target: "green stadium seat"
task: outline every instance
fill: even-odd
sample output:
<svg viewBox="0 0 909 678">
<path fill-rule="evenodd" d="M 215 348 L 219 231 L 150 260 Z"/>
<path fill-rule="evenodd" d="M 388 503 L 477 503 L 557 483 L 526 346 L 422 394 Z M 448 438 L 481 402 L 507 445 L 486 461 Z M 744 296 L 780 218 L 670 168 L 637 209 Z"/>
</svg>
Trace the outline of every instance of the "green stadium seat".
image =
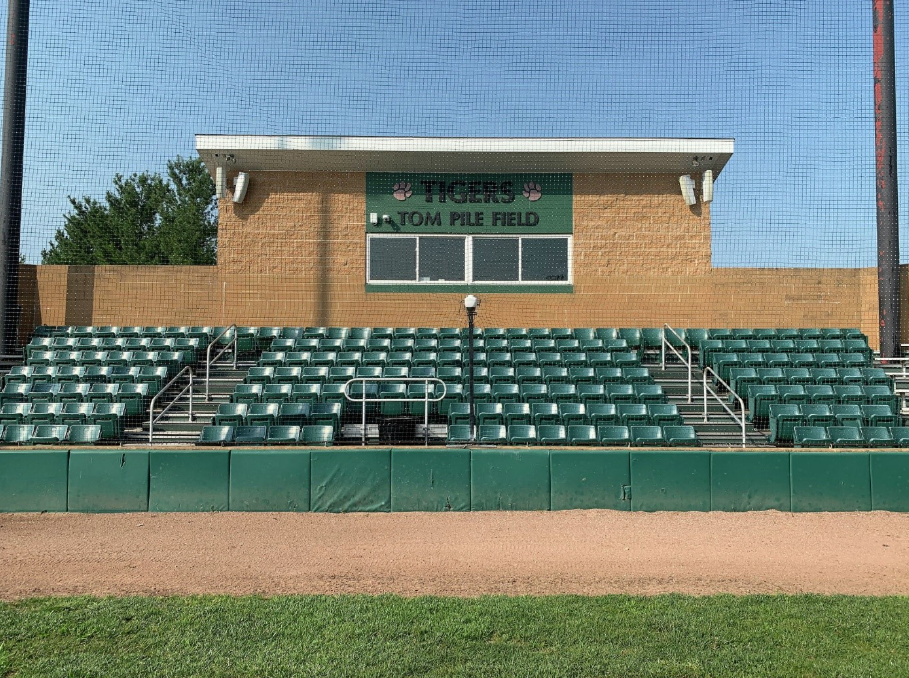
<svg viewBox="0 0 909 678">
<path fill-rule="evenodd" d="M 199 440 L 195 443 L 198 445 L 228 445 L 234 441 L 234 426 L 203 426 L 201 435 L 199 433 Z"/>
<path fill-rule="evenodd" d="M 534 366 L 515 367 L 515 377 L 518 384 L 521 385 L 532 383 L 542 383 L 543 379 L 543 376 L 541 368 Z"/>
<path fill-rule="evenodd" d="M 825 354 L 834 353 L 840 353 L 844 352 L 844 345 L 842 339 L 822 339 L 818 341 L 818 351 Z"/>
<path fill-rule="evenodd" d="M 332 446 L 334 442 L 334 437 L 335 427 L 328 425 L 307 425 L 300 428 L 300 443 L 307 445 L 313 445 Z"/>
<path fill-rule="evenodd" d="M 864 398 L 866 403 L 888 405 L 894 412 L 898 412 L 900 408 L 900 397 L 893 392 L 889 386 L 875 385 L 867 385 L 862 387 Z"/>
<path fill-rule="evenodd" d="M 286 353 L 277 351 L 264 351 L 260 356 L 258 363 L 258 366 L 264 367 L 268 366 L 277 367 L 285 365 Z"/>
<path fill-rule="evenodd" d="M 537 444 L 536 428 L 532 425 L 522 424 L 512 424 L 507 427 L 507 442 L 511 445 L 533 445 Z"/>
<path fill-rule="evenodd" d="M 640 365 L 640 355 L 635 351 L 621 351 L 615 352 L 612 352 L 612 360 L 616 367 L 634 367 Z"/>
<path fill-rule="evenodd" d="M 122 366 L 110 367 L 109 379 L 110 383 L 124 384 L 128 383 L 131 384 L 135 383 L 142 368 L 137 366 L 136 367 Z M 75 378 L 69 381 L 77 381 Z"/>
<path fill-rule="evenodd" d="M 642 334 L 640 329 L 634 328 L 620 328 L 618 331 L 618 336 L 626 341 L 629 348 L 633 350 L 640 349 L 642 344 Z"/>
<path fill-rule="evenodd" d="M 567 441 L 567 432 L 564 426 L 556 424 L 544 424 L 542 425 L 537 425 L 537 437 L 539 445 L 564 445 Z"/>
<path fill-rule="evenodd" d="M 91 418 L 93 415 L 96 404 L 88 402 L 68 402 L 63 404 L 60 413 L 57 418 L 57 423 L 64 425 L 81 424 L 92 423 Z"/>
<path fill-rule="evenodd" d="M 432 366 L 420 366 L 411 368 L 410 374 L 411 378 L 422 378 L 435 379 L 437 376 L 437 369 Z"/>
<path fill-rule="evenodd" d="M 310 403 L 304 403 L 290 402 L 280 404 L 277 421 L 278 425 L 285 426 L 302 426 L 308 423 L 310 412 Z"/>
<path fill-rule="evenodd" d="M 556 339 L 556 351 L 562 354 L 567 362 L 576 354 L 582 354 L 580 342 L 576 339 L 572 338 Z M 584 361 L 586 363 L 586 357 Z"/>
<path fill-rule="evenodd" d="M 815 354 L 818 366 L 823 367 L 835 368 L 845 366 L 845 362 L 840 353 L 822 353 L 818 354 Z"/>
<path fill-rule="evenodd" d="M 892 408 L 888 405 L 878 404 L 866 404 L 860 406 L 862 415 L 863 425 L 873 427 L 889 427 L 901 425 L 901 417 L 893 412 Z"/>
<path fill-rule="evenodd" d="M 663 328 L 643 328 L 640 330 L 641 346 L 644 351 L 655 351 L 659 352 L 662 348 L 663 332 Z"/>
<path fill-rule="evenodd" d="M 741 340 L 750 340 L 754 338 L 754 330 L 747 328 L 733 328 L 732 331 L 732 335 L 734 339 Z"/>
<path fill-rule="evenodd" d="M 461 368 L 462 364 L 462 352 L 451 350 L 441 350 L 437 355 L 437 364 L 440 368 L 447 367 Z"/>
<path fill-rule="evenodd" d="M 245 378 L 244 379 L 244 383 L 249 384 L 266 384 L 271 383 L 275 375 L 275 367 L 264 367 L 256 366 L 249 369 Z"/>
<path fill-rule="evenodd" d="M 102 402 L 116 402 L 120 393 L 121 384 L 96 383 L 91 385 L 87 397 L 88 401 L 93 403 Z M 127 412 L 131 414 L 139 414 L 141 410 L 137 412 Z M 125 384 L 121 386 L 136 386 Z"/>
<path fill-rule="evenodd" d="M 832 405 L 838 402 L 837 396 L 830 384 L 823 384 L 821 385 L 807 385 L 804 387 L 811 403 Z"/>
<path fill-rule="evenodd" d="M 243 425 L 245 421 L 250 407 L 257 405 L 259 403 L 254 403 L 249 405 L 238 403 L 220 403 L 213 419 L 214 426 L 230 426 L 237 427 Z"/>
<path fill-rule="evenodd" d="M 234 443 L 240 445 L 260 445 L 265 444 L 267 437 L 267 426 L 237 426 L 234 432 Z"/>
<path fill-rule="evenodd" d="M 831 446 L 835 448 L 852 447 L 864 447 L 864 442 L 860 428 L 851 426 L 833 426 L 826 429 L 831 442 Z"/>
<path fill-rule="evenodd" d="M 267 427 L 275 425 L 278 419 L 280 407 L 279 403 L 270 402 L 268 403 L 255 403 L 249 406 L 243 423 L 248 426 L 263 426 Z"/>
<path fill-rule="evenodd" d="M 381 352 L 386 354 L 391 351 L 392 340 L 390 338 L 380 337 L 371 337 L 367 343 L 367 352 Z"/>
<path fill-rule="evenodd" d="M 306 366 L 301 369 L 301 382 L 305 384 L 314 384 L 325 385 L 329 382 L 330 367 L 326 366 Z M 265 369 L 275 369 L 273 368 L 262 368 Z"/>
<path fill-rule="evenodd" d="M 34 429 L 32 425 L 6 425 L 3 429 L 1 440 L 4 444 L 13 444 L 20 445 L 30 443 Z"/>
<path fill-rule="evenodd" d="M 31 409 L 32 405 L 28 403 L 8 402 L 0 407 L 0 425 L 16 425 L 25 423 Z"/>
<path fill-rule="evenodd" d="M 621 424 L 625 426 L 640 425 L 647 425 L 651 423 L 646 404 L 623 403 L 617 405 L 617 413 Z"/>
<path fill-rule="evenodd" d="M 633 391 L 635 395 L 635 399 L 638 403 L 649 404 L 657 404 L 666 402 L 666 397 L 660 384 L 633 384 Z"/>
<path fill-rule="evenodd" d="M 86 416 L 85 425 L 98 425 L 100 432 L 100 438 L 116 440 L 120 438 L 122 434 L 122 428 L 121 423 L 123 418 L 126 414 L 126 409 L 124 403 L 97 403 L 91 412 Z M 68 423 L 62 421 L 62 413 L 60 423 Z M 72 436 L 72 423 L 71 425 L 71 438 Z"/>
<path fill-rule="evenodd" d="M 432 399 L 441 394 L 441 387 L 437 387 L 435 383 L 410 383 L 407 387 L 407 396 L 412 402 L 406 403 L 408 412 L 412 416 L 423 417 L 427 408 L 430 416 L 436 412 L 437 408 L 436 403 Z"/>
<path fill-rule="evenodd" d="M 618 329 L 613 328 L 597 328 L 595 331 L 595 338 L 605 341 L 610 340 L 615 340 L 619 339 Z"/>
<path fill-rule="evenodd" d="M 620 421 L 619 418 L 616 405 L 609 403 L 588 403 L 586 407 L 588 422 L 592 425 L 597 427 L 605 425 L 607 426 L 618 425 Z"/>
<path fill-rule="evenodd" d="M 231 401 L 235 403 L 251 404 L 261 400 L 262 393 L 264 388 L 262 384 L 237 384 L 231 396 Z"/>
<path fill-rule="evenodd" d="M 310 366 L 315 367 L 320 367 L 329 368 L 335 365 L 338 353 L 334 351 L 326 351 L 320 350 L 311 353 L 310 360 Z"/>
<path fill-rule="evenodd" d="M 786 384 L 810 385 L 815 383 L 808 368 L 786 368 L 782 370 Z"/>
<path fill-rule="evenodd" d="M 25 402 L 28 400 L 28 395 L 32 387 L 31 383 L 10 383 L 5 385 L 0 395 L 0 407 L 8 403 Z"/>
<path fill-rule="evenodd" d="M 473 372 L 473 379 L 475 384 L 489 384 L 489 371 L 487 367 L 483 366 L 475 365 Z M 470 372 L 469 368 L 463 368 L 463 383 L 467 386 L 470 382 Z"/>
<path fill-rule="evenodd" d="M 666 441 L 664 437 L 662 428 L 658 426 L 646 425 L 633 425 L 629 427 L 631 438 L 631 444 L 636 447 L 651 446 L 666 446 Z"/>
<path fill-rule="evenodd" d="M 817 367 L 808 369 L 814 384 L 828 384 L 835 385 L 841 383 L 836 368 L 822 368 Z"/>
<path fill-rule="evenodd" d="M 511 367 L 513 362 L 512 353 L 505 351 L 493 351 L 487 353 L 486 365 L 490 368 L 497 367 Z"/>
<path fill-rule="evenodd" d="M 327 403 L 324 402 L 311 405 L 310 416 L 310 420 L 313 425 L 319 425 L 330 426 L 335 429 L 340 429 L 341 404 L 337 402 Z"/>
<path fill-rule="evenodd" d="M 463 444 L 470 443 L 472 439 L 470 426 L 467 424 L 448 425 L 448 444 Z"/>
<path fill-rule="evenodd" d="M 834 385 L 833 389 L 838 401 L 843 404 L 861 404 L 866 402 L 866 396 L 861 386 L 853 385 Z"/>
<path fill-rule="evenodd" d="M 560 423 L 567 427 L 578 424 L 585 424 L 587 419 L 586 409 L 584 404 L 573 402 L 563 402 L 558 404 L 558 409 L 560 417 Z"/>
<path fill-rule="evenodd" d="M 294 425 L 272 425 L 267 430 L 266 444 L 272 445 L 275 444 L 294 444 L 299 441 L 300 433 L 300 426 Z"/>
<path fill-rule="evenodd" d="M 379 398 L 383 399 L 379 404 L 380 411 L 383 416 L 398 416 L 404 414 L 406 407 L 406 402 L 402 402 L 407 396 L 407 385 L 404 383 L 392 383 L 384 382 L 379 385 Z"/>
<path fill-rule="evenodd" d="M 330 352 L 335 354 L 335 363 L 337 360 L 337 356 L 343 349 L 343 339 L 325 338 L 318 339 L 318 350 L 321 352 Z"/>
<path fill-rule="evenodd" d="M 475 413 L 476 421 L 479 426 L 498 425 L 503 424 L 504 420 L 504 414 L 503 405 L 499 403 L 475 403 Z"/>
<path fill-rule="evenodd" d="M 561 367 L 564 361 L 561 353 L 550 351 L 537 351 L 537 362 L 540 367 L 544 368 L 548 366 L 553 367 Z"/>
<path fill-rule="evenodd" d="M 627 446 L 631 444 L 631 435 L 628 426 L 608 425 L 602 425 L 597 427 L 597 437 L 600 443 L 605 446 Z"/>
<path fill-rule="evenodd" d="M 641 384 L 650 384 L 655 383 L 648 368 L 644 367 L 631 367 L 629 368 L 620 368 L 622 373 L 622 379 L 624 383 Z"/>
<path fill-rule="evenodd" d="M 348 338 L 343 340 L 342 345 L 342 352 L 355 352 L 360 353 L 360 359 L 362 362 L 362 356 L 368 349 L 368 339 L 360 339 Z"/>
<path fill-rule="evenodd" d="M 802 385 L 779 385 L 777 388 L 778 399 L 784 403 L 805 403 L 809 401 L 809 396 Z"/>
<path fill-rule="evenodd" d="M 28 442 L 31 444 L 44 445 L 56 445 L 65 441 L 68 433 L 68 426 L 64 425 L 53 425 L 43 424 L 35 427 Z"/>
<path fill-rule="evenodd" d="M 501 383 L 512 384 L 516 384 L 516 373 L 514 368 L 510 367 L 497 366 L 489 369 L 488 376 L 489 383 L 494 386 Z"/>
<path fill-rule="evenodd" d="M 32 404 L 30 409 L 24 419 L 21 423 L 27 423 L 33 425 L 50 425 L 57 422 L 62 410 L 62 404 L 49 402 L 37 402 Z M 1 415 L 0 421 L 6 423 Z"/>
<path fill-rule="evenodd" d="M 438 357 L 438 353 L 431 351 L 418 351 L 413 353 L 411 361 L 411 367 L 434 367 L 437 365 Z"/>
<path fill-rule="evenodd" d="M 559 412 L 558 405 L 554 403 L 544 402 L 535 402 L 530 404 L 533 422 L 535 426 L 539 429 L 540 426 L 548 424 L 561 424 L 561 418 Z"/>
<path fill-rule="evenodd" d="M 50 365 L 54 356 L 54 352 L 50 351 L 34 351 L 29 354 L 27 361 L 28 365 Z"/>
<path fill-rule="evenodd" d="M 795 404 L 774 403 L 769 406 L 769 425 L 770 431 L 769 440 L 772 444 L 781 445 L 788 445 L 792 443 L 793 439 L 794 427 L 805 425 L 805 421 L 799 405 Z"/>
<path fill-rule="evenodd" d="M 267 403 L 278 404 L 292 400 L 293 396 L 294 385 L 289 383 L 272 383 L 264 386 L 262 396 L 262 402 Z"/>
<path fill-rule="evenodd" d="M 20 383 L 29 383 L 32 381 L 32 377 L 36 368 L 33 366 L 14 366 L 5 377 L 5 384 Z"/>
<path fill-rule="evenodd" d="M 621 368 L 615 367 L 612 354 L 611 352 L 604 350 L 601 352 L 593 353 L 589 354 L 588 361 L 589 366 L 594 368 L 596 374 L 599 374 L 602 369 L 610 368 L 615 370 L 619 370 L 619 381 L 621 378 Z"/>
<path fill-rule="evenodd" d="M 801 412 L 808 426 L 819 426 L 823 427 L 835 425 L 836 420 L 829 405 L 825 404 L 810 404 L 801 404 Z"/>
<path fill-rule="evenodd" d="M 646 405 L 647 413 L 650 421 L 653 425 L 664 426 L 683 425 L 683 420 L 676 404 L 652 404 Z"/>
<path fill-rule="evenodd" d="M 567 383 L 569 380 L 569 376 L 567 368 L 559 366 L 550 366 L 542 367 L 543 382 L 550 386 L 554 383 Z"/>
<path fill-rule="evenodd" d="M 69 426 L 68 438 L 68 442 L 73 445 L 93 445 L 98 443 L 102 436 L 102 426 L 95 424 L 77 424 Z"/>
<path fill-rule="evenodd" d="M 891 435 L 894 441 L 894 446 L 902 448 L 909 447 L 909 427 L 900 426 L 898 427 L 891 427 L 890 430 Z"/>
<path fill-rule="evenodd" d="M 516 402 L 504 403 L 502 406 L 502 414 L 505 425 L 509 428 L 516 425 L 530 425 L 532 418 L 530 405 L 526 403 Z"/>
<path fill-rule="evenodd" d="M 260 327 L 256 330 L 255 337 L 258 350 L 262 351 L 271 346 L 277 340 L 281 340 L 281 327 Z M 168 331 L 167 335 L 171 334 Z"/>
<path fill-rule="evenodd" d="M 275 368 L 274 378 L 272 383 L 277 384 L 286 384 L 293 385 L 301 382 L 302 378 L 302 368 L 298 366 L 283 366 Z M 345 368 L 332 368 L 332 371 L 339 369 L 347 369 Z M 330 379 L 333 377 L 330 373 Z"/>
<path fill-rule="evenodd" d="M 621 384 L 607 383 L 605 386 L 605 393 L 607 401 L 614 404 L 626 403 L 630 403 L 634 402 L 636 398 L 634 386 L 630 384 Z"/>
<path fill-rule="evenodd" d="M 788 383 L 783 368 L 777 367 L 765 367 L 761 368 L 753 368 L 761 384 L 768 385 L 784 385 Z"/>
<path fill-rule="evenodd" d="M 577 398 L 586 405 L 593 403 L 604 403 L 606 399 L 605 388 L 602 384 L 581 383 L 577 385 Z"/>
<path fill-rule="evenodd" d="M 590 340 L 598 340 L 595 328 L 573 328 L 573 336 L 577 339 L 581 341 Z"/>
<path fill-rule="evenodd" d="M 864 385 L 864 378 L 860 369 L 856 367 L 842 367 L 836 369 L 838 383 L 841 383 L 847 385 Z"/>
<path fill-rule="evenodd" d="M 484 425 L 480 425 L 478 429 L 478 442 L 484 444 L 505 444 L 507 441 L 507 432 L 505 426 L 497 424 L 488 424 Z"/>
<path fill-rule="evenodd" d="M 599 443 L 596 430 L 594 426 L 583 424 L 571 424 L 567 426 L 567 440 L 568 444 L 577 446 L 586 445 L 595 445 Z"/>
<path fill-rule="evenodd" d="M 546 385 L 541 383 L 525 383 L 520 385 L 521 399 L 526 403 L 532 404 L 545 402 L 548 398 L 548 389 Z"/>
<path fill-rule="evenodd" d="M 831 410 L 836 421 L 835 425 L 840 426 L 860 427 L 863 422 L 863 418 L 860 405 L 854 404 L 836 404 L 831 406 Z"/>
<path fill-rule="evenodd" d="M 738 354 L 740 358 L 742 367 L 764 368 L 768 367 L 765 360 L 765 355 L 761 353 L 742 352 Z"/>
<path fill-rule="evenodd" d="M 662 427 L 664 439 L 669 446 L 696 447 L 700 446 L 700 442 L 696 434 L 694 427 L 689 425 L 671 425 Z"/>
<path fill-rule="evenodd" d="M 792 367 L 799 368 L 812 368 L 817 366 L 818 364 L 813 353 L 790 353 L 789 356 Z"/>
<path fill-rule="evenodd" d="M 568 367 L 568 377 L 570 381 L 578 386 L 586 384 L 594 384 L 596 381 L 596 377 L 594 369 L 590 367 Z"/>
<path fill-rule="evenodd" d="M 500 383 L 491 386 L 493 400 L 499 403 L 516 403 L 521 401 L 520 388 L 517 384 L 509 383 Z"/>
<path fill-rule="evenodd" d="M 797 352 L 795 342 L 791 339 L 778 338 L 770 340 L 771 351 L 784 354 L 789 354 Z"/>
<path fill-rule="evenodd" d="M 772 349 L 769 339 L 754 338 L 754 339 L 747 340 L 747 348 L 748 352 L 753 353 L 770 354 Z M 788 357 L 786 361 L 788 364 Z"/>
<path fill-rule="evenodd" d="M 452 384 L 446 383 L 446 392 L 444 397 L 437 405 L 437 409 L 440 416 L 447 416 L 448 410 L 453 403 L 458 403 L 463 399 L 464 393 L 464 387 L 460 383 L 456 384 Z"/>
<path fill-rule="evenodd" d="M 722 340 L 708 339 L 706 340 L 702 340 L 699 345 L 699 367 L 704 368 L 712 364 L 712 360 L 715 354 L 723 352 L 724 346 Z"/>
<path fill-rule="evenodd" d="M 133 384 L 125 383 L 123 384 L 113 384 L 109 385 L 107 390 L 113 399 L 110 401 L 95 392 L 93 386 L 93 391 L 89 393 L 89 399 L 93 402 L 108 402 L 123 403 L 126 416 L 136 416 L 146 414 L 145 402 L 149 396 L 149 383 L 141 383 Z"/>
<path fill-rule="evenodd" d="M 302 351 L 294 350 L 294 351 L 285 351 L 285 361 L 284 366 L 287 367 L 301 367 L 300 368 L 309 366 L 311 355 L 311 353 L 307 351 Z"/>
<path fill-rule="evenodd" d="M 61 385 L 54 383 L 37 383 L 32 385 L 28 393 L 27 397 L 30 402 L 51 402 L 56 401 L 61 390 Z M 96 386 L 111 387 L 117 385 L 103 384 L 94 384 L 92 387 Z"/>
<path fill-rule="evenodd" d="M 599 367 L 595 369 L 596 381 L 603 384 L 617 383 L 618 384 L 623 383 L 623 379 L 622 368 L 614 367 Z"/>
<path fill-rule="evenodd" d="M 281 338 L 291 339 L 295 340 L 303 338 L 303 328 L 285 327 L 281 331 Z"/>
<path fill-rule="evenodd" d="M 893 381 L 882 368 L 866 368 L 859 368 L 863 378 L 863 383 L 867 385 L 882 385 L 892 387 L 893 385 Z"/>
<path fill-rule="evenodd" d="M 891 448 L 897 446 L 896 442 L 887 426 L 867 426 L 860 429 L 862 440 L 867 447 L 886 447 Z"/>
<path fill-rule="evenodd" d="M 550 338 L 536 337 L 531 339 L 531 344 L 533 352 L 538 353 L 552 353 L 556 352 L 556 341 Z"/>
<path fill-rule="evenodd" d="M 548 386 L 549 398 L 553 403 L 572 402 L 578 402 L 577 388 L 574 384 L 566 383 L 553 383 Z"/>
<path fill-rule="evenodd" d="M 748 387 L 748 397 L 745 399 L 748 407 L 748 420 L 758 423 L 767 421 L 769 418 L 769 405 L 778 399 L 777 386 L 769 385 L 761 385 Z"/>
<path fill-rule="evenodd" d="M 315 338 L 319 339 L 328 338 L 329 328 L 324 326 L 313 326 L 304 328 L 303 336 L 307 338 Z"/>
</svg>

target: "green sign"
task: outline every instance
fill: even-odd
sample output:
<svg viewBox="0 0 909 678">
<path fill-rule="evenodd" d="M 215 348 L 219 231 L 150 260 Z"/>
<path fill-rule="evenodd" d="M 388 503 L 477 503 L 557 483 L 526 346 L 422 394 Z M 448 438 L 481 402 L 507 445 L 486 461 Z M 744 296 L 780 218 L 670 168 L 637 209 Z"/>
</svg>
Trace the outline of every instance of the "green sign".
<svg viewBox="0 0 909 678">
<path fill-rule="evenodd" d="M 425 173 L 366 173 L 366 223 L 368 233 L 501 233 L 534 234 L 573 233 L 572 189 L 572 175 L 547 173 L 492 174 Z"/>
</svg>

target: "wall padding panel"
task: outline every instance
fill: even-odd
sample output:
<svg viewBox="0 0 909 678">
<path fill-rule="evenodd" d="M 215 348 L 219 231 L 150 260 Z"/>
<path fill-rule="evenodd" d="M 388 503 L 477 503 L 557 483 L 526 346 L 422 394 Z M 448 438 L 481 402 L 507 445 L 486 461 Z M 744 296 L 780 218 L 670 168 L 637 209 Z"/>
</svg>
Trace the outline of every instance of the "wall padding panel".
<svg viewBox="0 0 909 678">
<path fill-rule="evenodd" d="M 866 511 L 872 509 L 871 494 L 870 458 L 869 452 L 800 452 L 792 451 L 791 456 L 791 484 L 792 492 L 791 511 Z"/>
<path fill-rule="evenodd" d="M 0 512 L 67 511 L 68 450 L 50 450 L 16 449 L 14 450 L 0 450 Z"/>
<path fill-rule="evenodd" d="M 739 511 L 770 510 L 789 511 L 791 504 L 790 471 L 790 455 L 788 451 L 752 452 L 748 451 L 711 452 L 711 509 L 715 511 Z"/>
<path fill-rule="evenodd" d="M 631 503 L 627 489 L 630 485 L 630 456 L 628 451 L 616 450 L 586 450 L 552 449 L 550 453 L 551 483 L 551 510 L 597 509 L 631 510 Z"/>
<path fill-rule="evenodd" d="M 310 451 L 303 449 L 272 449 L 232 449 L 230 457 L 229 507 L 233 511 L 276 511 L 307 512 L 310 506 Z"/>
<path fill-rule="evenodd" d="M 135 512 L 148 510 L 149 475 L 149 451 L 128 449 L 72 449 L 69 456 L 68 501 L 69 511 L 84 512 Z"/>
<path fill-rule="evenodd" d="M 471 510 L 549 510 L 551 493 L 549 460 L 549 450 L 529 449 L 516 450 L 500 449 L 472 449 L 471 454 Z"/>
<path fill-rule="evenodd" d="M 163 450 L 151 449 L 150 458 L 149 511 L 223 511 L 229 508 L 229 451 L 224 449 Z"/>
<path fill-rule="evenodd" d="M 689 451 L 685 450 L 661 451 L 634 450 L 630 453 L 632 510 L 649 511 L 709 511 L 711 506 L 710 463 L 710 453 L 706 451 Z"/>
<path fill-rule="evenodd" d="M 438 449 L 413 448 L 409 449 L 392 449 L 391 454 L 391 511 L 469 511 L 471 504 L 471 452 L 466 449 Z"/>
<path fill-rule="evenodd" d="M 909 453 L 903 452 L 870 452 L 870 464 L 872 499 L 872 510 L 880 510 L 909 512 Z"/>
<path fill-rule="evenodd" d="M 344 512 L 391 511 L 391 450 L 387 448 L 375 449 L 348 449 L 327 448 L 311 450 L 311 510 L 318 512 Z"/>
</svg>

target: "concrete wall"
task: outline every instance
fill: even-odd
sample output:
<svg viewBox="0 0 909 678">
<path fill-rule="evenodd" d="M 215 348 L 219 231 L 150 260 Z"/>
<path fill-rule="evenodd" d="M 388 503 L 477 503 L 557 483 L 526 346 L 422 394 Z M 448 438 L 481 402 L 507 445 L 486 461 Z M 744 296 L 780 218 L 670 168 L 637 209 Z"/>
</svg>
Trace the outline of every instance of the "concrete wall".
<svg viewBox="0 0 909 678">
<path fill-rule="evenodd" d="M 243 204 L 223 200 L 220 206 L 218 267 L 23 266 L 20 294 L 25 331 L 38 324 L 151 325 L 191 324 L 292 325 L 401 325 L 456 326 L 463 324 L 462 294 L 365 293 L 365 174 L 269 172 L 255 174 Z M 709 206 L 688 208 L 680 198 L 677 176 L 574 175 L 574 294 L 484 294 L 478 322 L 483 326 L 659 326 L 665 322 L 681 327 L 859 327 L 877 343 L 877 282 L 875 269 L 711 269 Z"/>
</svg>

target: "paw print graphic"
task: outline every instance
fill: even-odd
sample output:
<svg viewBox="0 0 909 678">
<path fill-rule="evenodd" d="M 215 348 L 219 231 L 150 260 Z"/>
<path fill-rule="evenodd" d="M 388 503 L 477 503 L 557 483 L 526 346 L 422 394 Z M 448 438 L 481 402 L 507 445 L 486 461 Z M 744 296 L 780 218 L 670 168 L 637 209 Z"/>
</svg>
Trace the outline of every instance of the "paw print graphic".
<svg viewBox="0 0 909 678">
<path fill-rule="evenodd" d="M 412 196 L 412 187 L 410 183 L 404 182 L 398 182 L 393 187 L 393 197 L 400 201 L 403 201 Z"/>
<path fill-rule="evenodd" d="M 542 187 L 540 184 L 533 182 L 524 183 L 523 190 L 523 196 L 532 202 L 539 200 L 542 196 Z"/>
</svg>

